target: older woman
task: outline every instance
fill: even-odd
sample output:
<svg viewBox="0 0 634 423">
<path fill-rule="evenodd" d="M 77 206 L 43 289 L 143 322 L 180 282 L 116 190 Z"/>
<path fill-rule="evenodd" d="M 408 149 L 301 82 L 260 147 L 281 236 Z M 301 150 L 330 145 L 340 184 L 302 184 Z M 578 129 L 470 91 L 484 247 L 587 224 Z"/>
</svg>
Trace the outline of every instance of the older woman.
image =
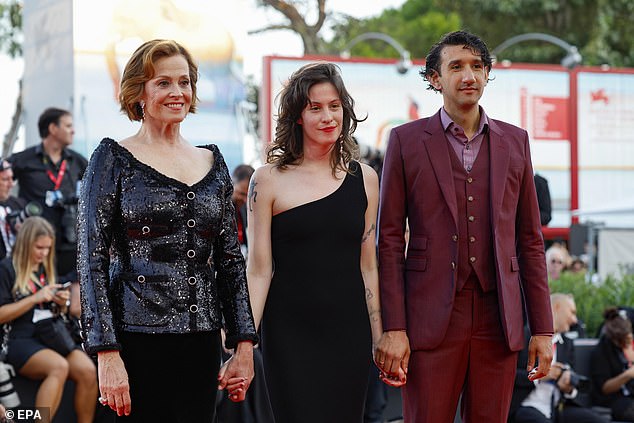
<svg viewBox="0 0 634 423">
<path fill-rule="evenodd" d="M 186 116 L 196 110 L 197 67 L 188 51 L 175 41 L 153 40 L 140 45 L 126 65 L 121 82 L 120 101 L 122 111 L 132 120 L 142 122 L 137 133 L 119 142 L 105 138 L 92 155 L 81 192 L 79 214 L 79 263 L 85 348 L 91 354 L 97 354 L 101 401 L 117 412 L 120 422 L 184 422 L 213 421 L 216 387 L 228 389 L 232 401 L 242 401 L 253 375 L 252 347 L 257 337 L 249 303 L 244 261 L 237 238 L 234 209 L 231 200 L 232 186 L 227 167 L 216 145 L 194 147 L 181 135 L 180 124 Z M 219 377 L 221 330 L 224 323 L 227 336 L 226 345 L 236 353 Z"/>
</svg>

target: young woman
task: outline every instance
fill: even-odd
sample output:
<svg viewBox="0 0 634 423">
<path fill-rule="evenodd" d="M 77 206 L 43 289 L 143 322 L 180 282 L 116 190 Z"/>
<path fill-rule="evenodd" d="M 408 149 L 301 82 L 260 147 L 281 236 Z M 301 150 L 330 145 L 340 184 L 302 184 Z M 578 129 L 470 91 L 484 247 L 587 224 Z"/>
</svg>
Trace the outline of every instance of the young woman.
<svg viewBox="0 0 634 423">
<path fill-rule="evenodd" d="M 51 421 L 57 410 L 62 397 L 65 382 L 68 377 L 76 383 L 75 398 L 75 407 L 78 423 L 91 423 L 94 417 L 97 395 L 96 369 L 89 357 L 78 347 L 64 357 L 55 351 L 47 347 L 35 338 L 35 322 L 52 317 L 57 312 L 66 313 L 69 306 L 70 292 L 57 283 L 54 264 L 55 232 L 51 225 L 42 217 L 30 217 L 25 220 L 18 233 L 12 256 L 4 259 L 0 263 L 0 324 L 9 324 L 11 328 L 8 343 L 7 361 L 22 375 L 28 378 L 42 381 L 35 399 L 35 407 L 46 407 L 51 409 Z"/>
<path fill-rule="evenodd" d="M 265 372 L 276 423 L 311 422 L 352 423 L 362 421 L 367 383 L 372 357 L 372 344 L 382 335 L 375 247 L 375 227 L 378 199 L 378 177 L 373 169 L 352 159 L 357 150 L 352 135 L 358 121 L 353 110 L 354 102 L 346 90 L 337 67 L 329 63 L 314 63 L 302 67 L 292 75 L 281 94 L 275 141 L 268 153 L 268 164 L 259 168 L 251 178 L 248 202 L 248 227 L 249 251 L 247 275 L 256 324 L 262 321 L 262 348 Z"/>
</svg>

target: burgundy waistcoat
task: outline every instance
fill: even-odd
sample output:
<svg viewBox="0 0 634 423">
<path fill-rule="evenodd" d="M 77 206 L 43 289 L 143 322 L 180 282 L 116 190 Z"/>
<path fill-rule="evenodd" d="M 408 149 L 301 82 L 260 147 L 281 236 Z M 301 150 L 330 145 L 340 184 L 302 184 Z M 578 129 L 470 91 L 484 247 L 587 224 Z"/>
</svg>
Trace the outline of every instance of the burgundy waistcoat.
<svg viewBox="0 0 634 423">
<path fill-rule="evenodd" d="M 470 172 L 466 171 L 463 165 L 451 147 L 450 152 L 458 210 L 458 272 L 457 289 L 461 290 L 470 275 L 474 272 L 484 292 L 496 290 L 495 265 L 493 250 L 490 205 L 490 174 L 489 137 L 485 136 L 477 157 Z"/>
</svg>

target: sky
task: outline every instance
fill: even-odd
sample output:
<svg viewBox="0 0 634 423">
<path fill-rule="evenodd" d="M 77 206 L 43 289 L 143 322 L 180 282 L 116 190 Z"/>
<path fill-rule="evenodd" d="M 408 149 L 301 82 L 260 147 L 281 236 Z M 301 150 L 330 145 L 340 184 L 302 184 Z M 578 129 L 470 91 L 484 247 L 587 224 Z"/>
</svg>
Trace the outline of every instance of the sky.
<svg viewBox="0 0 634 423">
<path fill-rule="evenodd" d="M 252 75 L 255 81 L 259 83 L 262 67 L 262 57 L 268 55 L 299 56 L 302 52 L 302 44 L 299 36 L 290 31 L 273 31 L 268 33 L 248 35 L 242 40 L 243 62 L 243 70 L 245 75 Z M 0 137 L 4 137 L 10 126 L 18 90 L 18 81 L 23 71 L 23 63 L 21 59 L 14 60 L 0 53 L 0 74 L 2 78 L 2 87 L 0 91 Z M 359 18 L 379 15 L 385 8 L 396 8 L 401 6 L 406 0 L 329 0 L 325 3 L 328 11 L 347 14 Z M 238 0 L 248 12 L 239 20 L 245 25 L 247 30 L 259 29 L 270 23 L 282 22 L 283 18 L 279 13 L 269 8 L 255 7 L 256 0 Z M 329 35 L 325 30 L 326 39 Z"/>
</svg>

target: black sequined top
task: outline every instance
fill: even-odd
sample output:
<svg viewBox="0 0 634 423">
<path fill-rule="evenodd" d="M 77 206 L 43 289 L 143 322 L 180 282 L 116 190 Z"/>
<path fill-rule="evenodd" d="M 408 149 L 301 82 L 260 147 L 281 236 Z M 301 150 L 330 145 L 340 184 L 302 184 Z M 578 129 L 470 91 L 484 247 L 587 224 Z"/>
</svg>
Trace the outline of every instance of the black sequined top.
<svg viewBox="0 0 634 423">
<path fill-rule="evenodd" d="M 80 195 L 78 219 L 78 269 L 81 287 L 82 324 L 85 350 L 91 355 L 101 350 L 121 349 L 117 334 L 121 331 L 152 333 L 181 333 L 217 330 L 224 325 L 227 336 L 226 346 L 231 349 L 241 340 L 257 340 L 247 289 L 244 260 L 238 243 L 234 210 L 231 198 L 233 187 L 223 157 L 215 145 L 203 146 L 213 152 L 214 166 L 202 180 L 190 186 L 166 176 L 138 160 L 126 149 L 111 139 L 105 138 L 93 153 L 83 179 Z"/>
</svg>

